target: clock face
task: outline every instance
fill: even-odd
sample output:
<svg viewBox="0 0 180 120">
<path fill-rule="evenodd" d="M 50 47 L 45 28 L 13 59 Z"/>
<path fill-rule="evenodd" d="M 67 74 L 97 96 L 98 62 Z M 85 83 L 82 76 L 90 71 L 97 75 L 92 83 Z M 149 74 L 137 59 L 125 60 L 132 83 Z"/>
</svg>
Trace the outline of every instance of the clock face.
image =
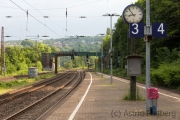
<svg viewBox="0 0 180 120">
<path fill-rule="evenodd" d="M 143 12 L 141 8 L 139 6 L 135 5 L 130 5 L 126 7 L 123 12 L 123 20 L 124 18 L 125 22 L 130 23 L 139 23 L 143 18 Z"/>
</svg>

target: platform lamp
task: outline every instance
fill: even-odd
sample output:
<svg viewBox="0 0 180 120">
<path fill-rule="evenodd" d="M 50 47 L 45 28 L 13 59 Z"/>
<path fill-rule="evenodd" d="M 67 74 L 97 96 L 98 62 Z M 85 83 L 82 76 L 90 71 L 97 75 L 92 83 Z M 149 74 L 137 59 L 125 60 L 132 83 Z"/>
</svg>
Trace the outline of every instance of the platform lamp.
<svg viewBox="0 0 180 120">
<path fill-rule="evenodd" d="M 112 16 L 120 16 L 120 15 L 115 13 L 111 14 L 107 13 L 107 14 L 102 15 L 105 16 L 110 16 L 110 28 L 111 32 L 109 33 L 111 33 L 110 46 L 110 50 L 109 50 L 111 58 L 110 56 L 110 73 L 111 75 L 110 80 L 110 84 L 112 84 L 112 55 L 113 51 L 112 46 Z"/>
<path fill-rule="evenodd" d="M 87 37 L 85 36 L 80 36 L 76 35 L 77 39 L 84 37 Z M 84 16 L 80 16 L 80 18 L 87 18 Z M 83 66 L 83 62 L 82 64 L 83 61 L 81 61 L 81 66 Z M 80 51 L 80 42 L 79 44 L 79 53 Z M 81 58 L 82 60 L 82 57 Z"/>
</svg>

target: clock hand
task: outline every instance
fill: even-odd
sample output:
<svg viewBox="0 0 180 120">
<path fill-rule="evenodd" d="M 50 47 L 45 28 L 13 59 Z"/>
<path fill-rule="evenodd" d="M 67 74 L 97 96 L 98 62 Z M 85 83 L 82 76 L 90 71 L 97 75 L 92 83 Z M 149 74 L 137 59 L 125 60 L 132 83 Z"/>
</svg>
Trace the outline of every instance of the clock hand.
<svg viewBox="0 0 180 120">
<path fill-rule="evenodd" d="M 129 7 L 129 10 L 132 14 L 133 15 L 132 11 L 131 11 Z"/>
<path fill-rule="evenodd" d="M 137 14 L 134 14 L 132 12 L 129 7 L 129 11 L 133 14 L 132 15 L 128 15 L 131 16 L 135 16 Z"/>
<path fill-rule="evenodd" d="M 129 16 L 135 16 L 133 14 L 131 14 L 127 16 L 131 17 Z"/>
<path fill-rule="evenodd" d="M 127 16 L 131 17 L 129 16 L 134 16 L 134 18 L 136 14 L 131 14 Z"/>
</svg>

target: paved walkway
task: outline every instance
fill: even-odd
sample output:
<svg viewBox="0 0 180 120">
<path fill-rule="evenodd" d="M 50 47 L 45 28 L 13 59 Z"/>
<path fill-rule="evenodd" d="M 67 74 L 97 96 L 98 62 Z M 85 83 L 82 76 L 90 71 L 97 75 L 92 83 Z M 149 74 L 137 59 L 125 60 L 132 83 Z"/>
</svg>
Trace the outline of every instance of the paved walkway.
<svg viewBox="0 0 180 120">
<path fill-rule="evenodd" d="M 157 115 L 152 115 L 146 114 L 145 110 L 146 106 L 145 101 L 123 101 L 122 99 L 125 94 L 127 94 L 129 87 L 129 81 L 119 78 L 113 78 L 113 85 L 110 84 L 110 77 L 105 75 L 104 75 L 103 79 L 100 74 L 87 73 L 86 72 L 86 76 L 83 82 L 66 98 L 62 102 L 57 105 L 41 118 L 43 120 L 73 120 L 129 120 L 180 120 L 180 95 L 164 90 L 158 89 L 160 93 L 158 101 Z M 139 87 L 139 91 L 141 95 L 145 98 L 145 86 L 142 84 L 137 84 Z M 91 82 L 91 74 L 93 79 Z M 89 91 L 86 90 L 89 89 Z"/>
</svg>

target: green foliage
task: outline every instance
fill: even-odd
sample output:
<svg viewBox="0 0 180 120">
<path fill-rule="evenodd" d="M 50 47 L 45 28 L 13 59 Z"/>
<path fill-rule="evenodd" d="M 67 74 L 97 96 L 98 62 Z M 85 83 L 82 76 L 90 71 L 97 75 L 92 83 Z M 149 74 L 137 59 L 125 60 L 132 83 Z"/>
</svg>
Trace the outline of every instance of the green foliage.
<svg viewBox="0 0 180 120">
<path fill-rule="evenodd" d="M 167 64 L 162 64 L 157 68 L 159 69 L 152 69 L 151 75 L 152 83 L 155 85 L 165 86 L 173 88 L 178 88 L 176 87 L 180 86 L 180 70 L 178 64 L 180 64 L 179 60 L 168 64 L 166 63 Z"/>
<path fill-rule="evenodd" d="M 17 66 L 17 71 L 22 70 L 28 70 L 28 65 L 25 63 L 18 63 Z"/>
<path fill-rule="evenodd" d="M 178 86 L 177 90 L 180 91 L 180 86 Z"/>
<path fill-rule="evenodd" d="M 106 33 L 108 35 L 112 34 L 111 33 L 110 28 L 107 28 Z"/>
<path fill-rule="evenodd" d="M 21 44 L 23 47 L 33 47 L 34 45 L 34 43 L 30 40 L 28 39 L 26 39 L 22 41 Z"/>
<path fill-rule="evenodd" d="M 13 64 L 9 63 L 8 65 L 7 63 L 7 67 L 6 71 L 8 74 L 12 74 L 12 73 L 16 72 L 16 68 Z"/>
<path fill-rule="evenodd" d="M 160 48 L 156 48 L 157 54 L 155 55 L 156 61 L 158 64 L 166 63 L 170 63 L 177 59 L 179 57 L 178 54 L 179 52 L 177 48 L 175 48 L 171 51 L 166 47 L 162 47 Z"/>
<path fill-rule="evenodd" d="M 65 69 L 66 68 L 73 68 L 73 65 L 71 60 L 67 62 L 64 64 Z"/>
<path fill-rule="evenodd" d="M 38 43 L 37 46 L 34 46 L 34 41 L 25 39 L 27 40 L 22 41 L 20 44 L 24 46 L 18 46 L 10 47 L 12 46 L 7 46 L 5 51 L 6 51 L 5 59 L 6 65 L 6 73 L 8 74 L 12 74 L 16 72 L 21 75 L 23 74 L 27 74 L 28 68 L 29 67 L 35 67 L 37 62 L 38 71 L 41 71 L 42 69 L 42 65 L 40 61 L 42 60 L 42 53 L 50 53 L 53 49 L 53 52 L 56 52 L 60 50 L 55 47 L 52 48 L 52 50 L 49 46 L 42 43 Z"/>
<path fill-rule="evenodd" d="M 43 66 L 42 67 L 42 63 L 39 61 L 38 60 L 37 65 L 38 71 L 41 71 Z"/>
</svg>

